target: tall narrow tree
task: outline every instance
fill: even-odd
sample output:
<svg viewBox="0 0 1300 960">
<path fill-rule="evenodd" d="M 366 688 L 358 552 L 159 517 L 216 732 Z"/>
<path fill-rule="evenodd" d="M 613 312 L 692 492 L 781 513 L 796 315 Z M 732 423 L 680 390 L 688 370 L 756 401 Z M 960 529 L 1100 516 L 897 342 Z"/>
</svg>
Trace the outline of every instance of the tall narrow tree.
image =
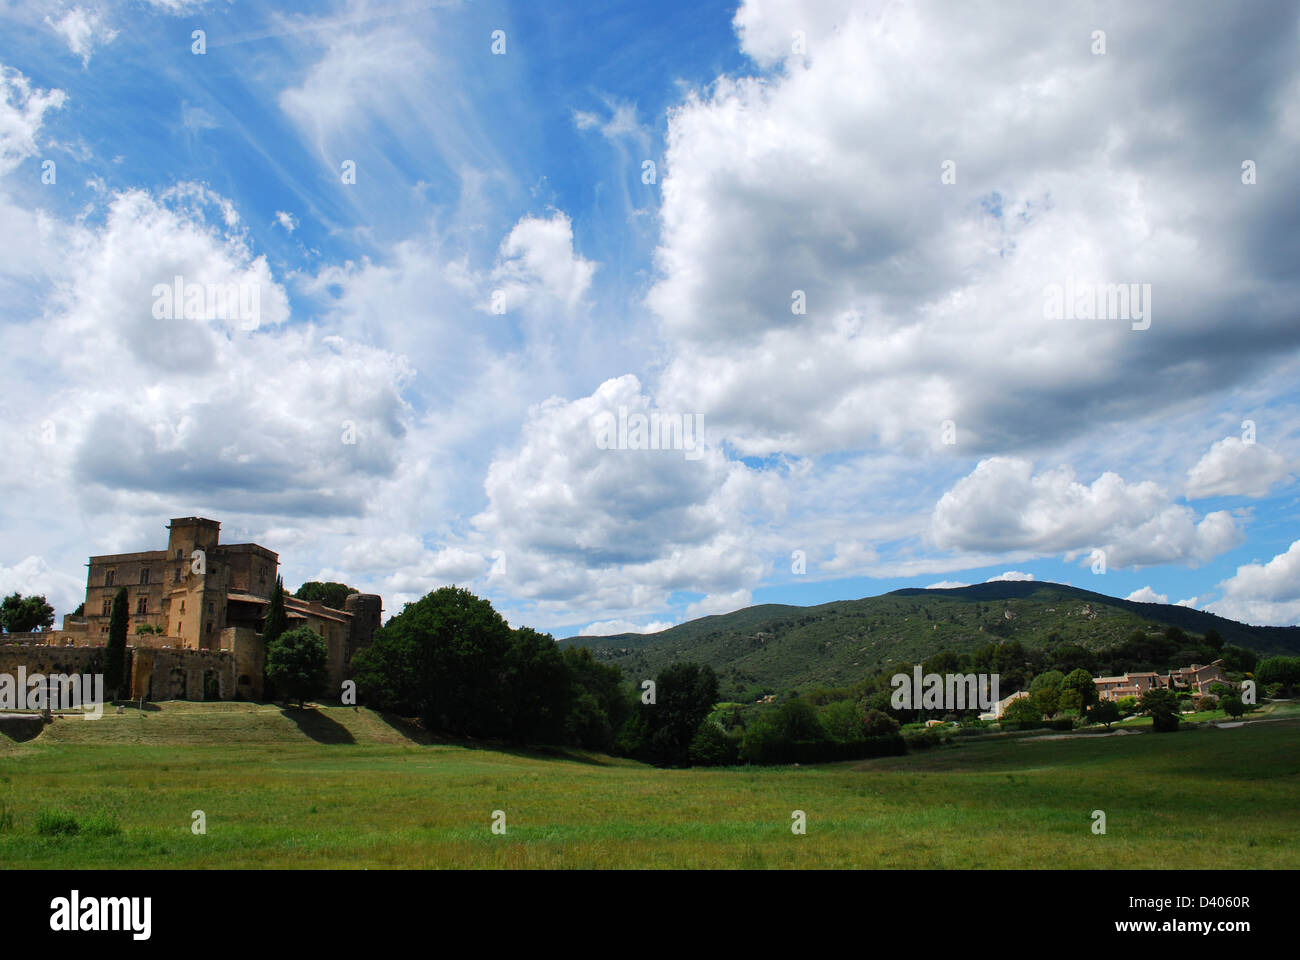
<svg viewBox="0 0 1300 960">
<path fill-rule="evenodd" d="M 127 664 L 127 653 L 126 646 L 129 621 L 128 594 L 125 587 L 120 587 L 113 600 L 110 617 L 109 636 L 105 654 L 105 688 L 110 691 L 112 699 L 119 699 L 120 689 L 127 680 L 126 668 Z"/>
<path fill-rule="evenodd" d="M 284 604 L 284 592 L 282 578 L 278 575 L 264 622 L 263 635 L 263 697 L 269 700 L 274 698 L 274 685 L 267 669 L 270 661 L 269 652 L 271 647 L 288 629 L 287 617 Z"/>
</svg>

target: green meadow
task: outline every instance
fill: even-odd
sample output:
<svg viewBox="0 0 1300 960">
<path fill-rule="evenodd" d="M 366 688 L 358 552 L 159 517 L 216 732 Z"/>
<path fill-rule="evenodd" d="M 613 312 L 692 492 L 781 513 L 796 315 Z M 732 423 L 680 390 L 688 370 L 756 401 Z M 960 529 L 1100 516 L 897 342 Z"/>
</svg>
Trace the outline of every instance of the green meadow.
<svg viewBox="0 0 1300 960">
<path fill-rule="evenodd" d="M 59 719 L 26 743 L 0 735 L 0 866 L 12 868 L 1240 868 L 1300 868 L 1300 720 L 1293 717 L 1227 729 L 1204 726 L 1174 733 L 1048 739 L 1039 735 L 965 741 L 902 757 L 803 767 L 662 770 L 602 755 L 505 749 L 457 742 L 430 742 L 372 712 L 338 706 L 298 712 L 268 705 L 173 702 L 105 714 L 101 720 Z M 790 831 L 795 809 L 806 813 L 806 835 Z M 1106 835 L 1093 834 L 1093 810 L 1106 813 Z M 204 811 L 206 835 L 191 832 L 193 811 Z M 505 813 L 505 834 L 491 832 L 494 810 Z"/>
</svg>

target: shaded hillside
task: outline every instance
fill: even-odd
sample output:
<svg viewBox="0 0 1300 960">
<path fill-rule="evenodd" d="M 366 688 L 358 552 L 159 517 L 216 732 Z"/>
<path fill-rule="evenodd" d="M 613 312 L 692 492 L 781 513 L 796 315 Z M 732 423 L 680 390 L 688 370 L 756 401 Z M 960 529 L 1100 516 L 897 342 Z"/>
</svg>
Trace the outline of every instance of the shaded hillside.
<svg viewBox="0 0 1300 960">
<path fill-rule="evenodd" d="M 695 620 L 655 634 L 624 634 L 605 638 L 575 637 L 560 642 L 588 646 L 601 661 L 618 664 L 631 679 L 652 677 L 675 660 L 688 659 L 710 664 L 719 674 L 724 695 L 760 687 L 775 692 L 852 684 L 893 664 L 918 662 L 941 651 L 970 652 L 995 640 L 1015 640 L 1031 649 L 1072 642 L 1093 651 L 1115 646 L 1136 631 L 1174 626 L 1198 636 L 1214 627 L 1226 642 L 1262 653 L 1300 653 L 1300 627 L 1253 627 L 1185 607 L 1128 601 L 1064 585 L 1037 581 L 1001 581 L 945 590 L 905 589 L 875 597 L 804 607 L 770 604 Z"/>
</svg>

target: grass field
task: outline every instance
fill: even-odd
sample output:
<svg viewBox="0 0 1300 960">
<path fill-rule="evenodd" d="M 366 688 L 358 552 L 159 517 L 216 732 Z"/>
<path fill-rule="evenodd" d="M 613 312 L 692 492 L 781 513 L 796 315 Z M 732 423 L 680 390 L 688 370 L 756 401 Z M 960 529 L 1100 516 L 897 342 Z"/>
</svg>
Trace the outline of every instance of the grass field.
<svg viewBox="0 0 1300 960">
<path fill-rule="evenodd" d="M 1300 868 L 1300 719 L 1157 735 L 977 741 L 896 758 L 805 767 L 658 770 L 619 759 L 420 743 L 373 712 L 337 707 L 297 713 L 269 705 L 166 703 L 145 712 L 106 713 L 101 720 L 60 719 L 25 744 L 0 736 L 0 866 L 44 868 L 496 867 L 601 868 L 723 867 Z M 78 834 L 50 833 L 53 812 L 71 813 L 84 827 Z M 791 813 L 806 811 L 807 835 L 791 834 Z M 1093 835 L 1091 812 L 1105 811 L 1107 835 Z M 206 836 L 191 833 L 191 813 L 206 813 Z M 506 835 L 489 830 L 495 809 L 506 813 Z"/>
</svg>

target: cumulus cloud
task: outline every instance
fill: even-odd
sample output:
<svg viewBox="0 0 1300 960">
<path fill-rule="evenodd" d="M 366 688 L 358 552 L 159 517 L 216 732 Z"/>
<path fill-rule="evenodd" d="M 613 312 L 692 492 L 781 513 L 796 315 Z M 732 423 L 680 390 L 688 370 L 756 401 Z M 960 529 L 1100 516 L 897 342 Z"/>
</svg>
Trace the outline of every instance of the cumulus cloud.
<svg viewBox="0 0 1300 960">
<path fill-rule="evenodd" d="M 924 589 L 951 589 L 969 586 L 968 582 L 945 580 L 927 585 Z"/>
<path fill-rule="evenodd" d="M 1234 576 L 1217 584 L 1222 592 L 1222 598 L 1207 605 L 1205 609 L 1215 614 L 1248 623 L 1262 625 L 1300 625 L 1300 540 L 1295 540 L 1286 552 L 1277 555 L 1264 564 L 1254 563 L 1239 566 Z"/>
<path fill-rule="evenodd" d="M 1067 9 L 931 3 L 834 5 L 815 0 L 747 0 L 735 16 L 742 49 L 772 73 L 723 78 L 670 113 L 657 262 L 660 276 L 647 298 L 674 350 L 659 394 L 662 402 L 700 408 L 744 454 L 807 453 L 848 448 L 940 447 L 940 422 L 952 419 L 962 452 L 1008 451 L 1086 431 L 1099 419 L 1139 418 L 1203 391 L 1206 380 L 1229 384 L 1300 344 L 1283 263 L 1294 250 L 1290 213 L 1300 188 L 1290 182 L 1270 198 L 1246 194 L 1220 151 L 1183 152 L 1150 176 L 1150 163 L 1174 134 L 1187 142 L 1222 143 L 1228 129 L 1279 161 L 1296 153 L 1297 131 L 1269 119 L 1296 79 L 1295 10 L 1275 3 L 1254 23 L 1217 9 L 1189 19 L 1167 5 Z M 1083 283 L 1151 283 L 1155 312 L 1151 329 L 1135 332 L 1124 319 L 1065 321 L 1045 317 L 1045 289 L 1071 278 Z M 1091 55 L 1088 37 L 1099 21 L 1144 55 L 1141 63 Z M 1262 50 L 1244 89 L 1229 98 L 1213 81 L 1216 69 L 1233 72 L 1241 49 Z M 1221 322 L 1241 301 L 1257 305 L 1230 330 Z M 805 33 L 806 55 L 791 55 L 792 32 Z M 1191 195 L 1205 198 L 1194 217 L 1183 215 Z M 940 182 L 948 160 L 955 164 L 955 183 Z"/>
<path fill-rule="evenodd" d="M 670 628 L 676 624 L 666 621 L 654 621 L 641 625 L 622 619 L 614 619 L 603 621 L 594 622 L 584 627 L 579 631 L 578 636 L 587 637 L 601 637 L 612 636 L 626 633 L 645 634 L 657 633 Z"/>
<path fill-rule="evenodd" d="M 1289 470 L 1286 458 L 1255 442 L 1247 443 L 1237 437 L 1229 436 L 1215 443 L 1188 472 L 1187 487 L 1187 499 L 1199 499 L 1217 496 L 1243 496 L 1257 498 L 1266 497 L 1273 488 L 1288 478 Z"/>
<path fill-rule="evenodd" d="M 592 395 L 572 401 L 554 397 L 532 408 L 522 428 L 517 448 L 499 455 L 490 466 L 484 486 L 489 504 L 473 521 L 480 541 L 506 554 L 508 583 L 515 596 L 548 602 L 565 599 L 575 607 L 618 610 L 661 609 L 674 590 L 706 591 L 710 597 L 696 606 L 703 611 L 733 603 L 765 567 L 746 532 L 750 522 L 771 507 L 768 481 L 705 442 L 694 449 L 621 449 L 616 445 L 602 448 L 602 433 L 610 417 L 674 413 L 656 410 L 635 376 L 630 375 L 604 382 Z"/>
<path fill-rule="evenodd" d="M 1160 594 L 1148 585 L 1132 592 L 1125 599 L 1136 602 L 1149 603 L 1168 604 L 1169 599 L 1167 594 Z"/>
<path fill-rule="evenodd" d="M 557 211 L 550 219 L 523 217 L 501 244 L 499 262 L 493 272 L 493 280 L 504 295 L 506 309 L 516 306 L 528 307 L 538 296 L 572 309 L 578 305 L 590 287 L 595 265 L 574 252 L 572 224 L 566 214 Z"/>
<path fill-rule="evenodd" d="M 1040 554 L 1073 554 L 1094 549 L 1104 549 L 1108 564 L 1118 567 L 1179 563 L 1200 564 L 1241 543 L 1243 536 L 1229 512 L 1217 511 L 1198 519 L 1191 507 L 1172 503 L 1166 491 L 1151 481 L 1130 484 L 1109 471 L 1089 485 L 1078 482 L 1068 466 L 1035 474 L 1030 460 L 997 456 L 984 460 L 941 497 L 932 514 L 931 537 L 938 547 L 967 551 L 1024 550 Z"/>
<path fill-rule="evenodd" d="M 1014 570 L 1010 570 L 989 578 L 985 582 L 1016 581 L 1032 581 L 1035 579 L 1034 574 Z"/>
<path fill-rule="evenodd" d="M 298 224 L 297 220 L 291 213 L 284 211 L 276 211 L 275 218 L 275 222 L 289 233 L 292 233 L 296 228 Z"/>
</svg>

